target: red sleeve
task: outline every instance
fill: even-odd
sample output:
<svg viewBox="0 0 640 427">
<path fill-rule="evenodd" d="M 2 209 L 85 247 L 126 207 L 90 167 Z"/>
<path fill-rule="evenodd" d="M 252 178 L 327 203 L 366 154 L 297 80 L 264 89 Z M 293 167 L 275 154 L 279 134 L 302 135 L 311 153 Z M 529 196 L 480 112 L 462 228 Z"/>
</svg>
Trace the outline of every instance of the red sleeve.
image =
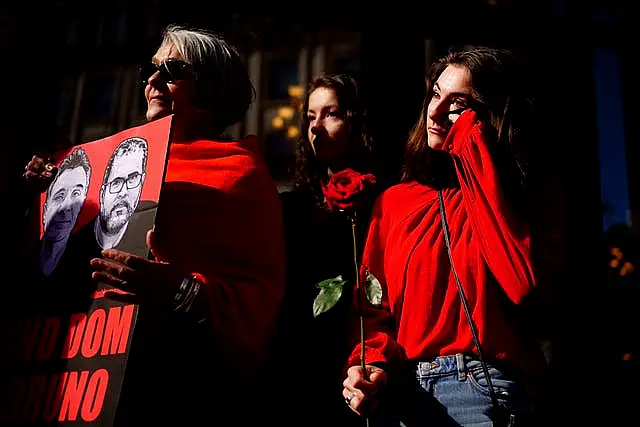
<svg viewBox="0 0 640 427">
<path fill-rule="evenodd" d="M 275 331 L 276 318 L 283 291 L 282 280 L 274 275 L 260 274 L 255 272 L 236 270 L 238 271 L 217 272 L 218 275 L 209 274 L 205 277 L 201 274 L 197 275 L 204 283 L 202 288 L 206 293 L 209 303 L 209 317 L 213 332 L 219 345 L 219 350 L 224 356 L 224 360 L 231 361 L 237 366 L 245 366 L 247 373 L 255 373 L 266 360 L 268 348 Z"/>
<path fill-rule="evenodd" d="M 226 358 L 241 366 L 247 363 L 247 371 L 258 367 L 266 358 L 271 340 L 274 336 L 277 316 L 284 292 L 284 256 L 283 229 L 280 202 L 274 189 L 270 187 L 267 175 L 251 173 L 239 182 L 245 190 L 236 194 L 237 202 L 225 206 L 220 202 L 218 209 L 228 208 L 229 212 L 226 221 L 219 217 L 220 222 L 208 238 L 218 241 L 217 249 L 210 255 L 218 258 L 202 264 L 208 268 L 202 272 L 210 302 L 210 320 L 222 353 L 226 353 Z"/>
<path fill-rule="evenodd" d="M 382 201 L 384 193 L 376 203 L 373 209 L 361 264 L 361 285 L 365 284 L 367 269 L 381 282 L 383 293 L 382 305 L 378 307 L 372 306 L 363 295 L 362 311 L 364 323 L 365 341 L 365 364 L 380 362 L 393 364 L 402 360 L 403 354 L 400 345 L 396 342 L 395 321 L 391 312 L 386 284 L 384 260 L 388 226 L 387 218 L 383 217 Z M 358 293 L 355 289 L 354 300 L 354 309 L 350 329 L 350 333 L 355 347 L 348 360 L 348 367 L 360 364 L 361 349 L 360 340 L 360 321 L 357 310 Z"/>
<path fill-rule="evenodd" d="M 275 333 L 277 315 L 284 294 L 285 280 L 284 236 L 281 206 L 276 187 L 262 161 L 230 143 L 197 143 L 177 145 L 171 155 L 156 224 L 158 239 L 155 251 L 165 259 L 198 276 L 203 283 L 201 289 L 202 295 L 208 297 L 207 321 L 210 325 L 216 346 L 227 367 L 241 368 L 243 374 L 251 375 L 262 369 Z"/>
<path fill-rule="evenodd" d="M 474 233 L 478 238 L 482 255 L 493 275 L 512 301 L 518 304 L 533 288 L 535 283 L 531 259 L 529 227 L 515 219 L 504 198 L 497 172 L 488 148 L 487 140 L 481 124 L 477 121 L 475 113 L 469 111 L 463 114 L 452 129 L 448 139 L 453 142 L 452 153 L 455 160 L 456 169 L 463 196 L 463 201 L 473 228 Z"/>
</svg>

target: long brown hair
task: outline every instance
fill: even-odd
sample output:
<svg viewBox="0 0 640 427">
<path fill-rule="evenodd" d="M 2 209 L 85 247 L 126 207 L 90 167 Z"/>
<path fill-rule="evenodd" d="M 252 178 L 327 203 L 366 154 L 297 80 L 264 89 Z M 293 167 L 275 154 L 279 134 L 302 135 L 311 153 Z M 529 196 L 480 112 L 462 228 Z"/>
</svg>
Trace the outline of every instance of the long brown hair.
<svg viewBox="0 0 640 427">
<path fill-rule="evenodd" d="M 427 77 L 426 92 L 420 117 L 410 133 L 406 148 L 401 180 L 405 182 L 414 181 L 430 185 L 437 185 L 444 173 L 442 169 L 448 167 L 446 162 L 441 162 L 437 151 L 430 148 L 427 142 L 427 116 L 435 82 L 446 68 L 451 65 L 461 66 L 467 69 L 471 75 L 473 108 L 488 126 L 490 132 L 494 134 L 493 143 L 490 149 L 500 177 L 506 197 L 512 203 L 518 203 L 527 178 L 527 157 L 526 148 L 531 135 L 532 125 L 535 120 L 532 98 L 526 93 L 524 85 L 526 81 L 525 67 L 511 51 L 488 47 L 467 46 L 458 51 L 452 51 L 434 63 Z"/>
<path fill-rule="evenodd" d="M 336 94 L 340 108 L 344 112 L 349 130 L 348 166 L 359 172 L 366 173 L 372 172 L 371 152 L 373 144 L 373 139 L 367 131 L 366 118 L 367 114 L 364 96 L 358 82 L 353 76 L 343 73 L 321 73 L 313 78 L 309 86 L 302 111 L 300 136 L 296 148 L 296 159 L 294 171 L 294 186 L 298 189 L 305 189 L 321 200 L 322 194 L 321 188 L 323 176 L 326 171 L 326 166 L 321 164 L 315 156 L 308 138 L 308 132 L 310 124 L 307 113 L 308 109 L 309 96 L 318 88 L 325 88 L 334 90 Z"/>
</svg>

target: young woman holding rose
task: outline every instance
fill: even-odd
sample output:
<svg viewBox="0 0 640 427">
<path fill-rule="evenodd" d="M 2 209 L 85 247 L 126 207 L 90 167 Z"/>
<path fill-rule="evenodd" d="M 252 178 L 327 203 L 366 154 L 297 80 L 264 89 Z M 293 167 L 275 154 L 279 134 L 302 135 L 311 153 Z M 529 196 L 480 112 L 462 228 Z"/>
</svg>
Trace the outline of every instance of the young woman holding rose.
<svg viewBox="0 0 640 427">
<path fill-rule="evenodd" d="M 531 260 L 529 223 L 525 212 L 527 176 L 523 149 L 531 142 L 529 125 L 533 123 L 532 104 L 527 96 L 522 71 L 512 53 L 482 46 L 450 53 L 435 63 L 429 76 L 422 112 L 409 138 L 401 183 L 386 190 L 375 203 L 360 271 L 370 271 L 383 285 L 383 304 L 378 308 L 368 305 L 365 311 L 365 346 L 366 374 L 360 367 L 360 345 L 352 351 L 342 396 L 355 413 L 367 414 L 380 402 L 391 403 L 383 397 L 394 397 L 389 425 L 463 425 L 485 426 L 502 425 L 530 416 L 531 403 L 523 379 L 538 375 L 545 366 L 537 345 L 518 329 L 518 307 L 532 292 L 536 284 Z M 471 326 L 475 327 L 486 369 L 482 366 Z M 459 290 L 461 284 L 472 321 L 467 318 Z M 449 235 L 453 272 L 445 239 L 445 229 Z M 441 200 L 447 224 L 442 223 Z M 401 384 L 390 393 L 389 387 Z"/>
<path fill-rule="evenodd" d="M 291 423 L 297 425 L 342 425 L 359 420 L 345 406 L 340 396 L 344 362 L 350 350 L 346 342 L 351 293 L 355 275 L 354 254 L 350 216 L 355 211 L 357 223 L 357 246 L 361 252 L 371 207 L 379 191 L 372 174 L 371 155 L 372 138 L 366 132 L 366 109 L 361 91 L 356 80 L 347 74 L 320 74 L 313 79 L 309 87 L 302 115 L 301 137 L 298 141 L 293 191 L 281 193 L 285 223 L 287 258 L 287 287 L 279 329 L 279 351 L 275 358 L 285 372 L 300 372 L 295 382 L 310 383 L 305 392 L 292 396 L 289 382 L 283 392 L 286 397 L 284 412 L 297 403 L 308 409 L 306 419 L 289 419 Z M 326 312 L 314 317 L 314 300 L 320 291 L 315 284 L 339 276 L 348 281 L 338 303 Z"/>
</svg>

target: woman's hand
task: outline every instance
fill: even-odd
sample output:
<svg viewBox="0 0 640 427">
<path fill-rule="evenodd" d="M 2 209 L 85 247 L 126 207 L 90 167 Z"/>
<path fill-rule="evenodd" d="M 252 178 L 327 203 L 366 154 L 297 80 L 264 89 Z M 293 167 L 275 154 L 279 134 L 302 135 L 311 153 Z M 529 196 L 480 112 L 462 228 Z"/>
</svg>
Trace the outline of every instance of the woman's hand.
<svg viewBox="0 0 640 427">
<path fill-rule="evenodd" d="M 102 251 L 103 258 L 95 258 L 91 260 L 91 265 L 95 270 L 92 274 L 92 278 L 96 281 L 116 288 L 120 290 L 134 294 L 133 302 L 141 304 L 151 304 L 162 307 L 172 307 L 175 303 L 175 296 L 187 274 L 178 270 L 172 265 L 166 262 L 159 262 L 114 249 L 107 249 Z"/>
<path fill-rule="evenodd" d="M 343 383 L 343 396 L 348 406 L 356 413 L 360 415 L 365 415 L 375 409 L 379 402 L 380 393 L 386 384 L 387 380 L 387 374 L 383 369 L 372 365 L 366 365 L 366 375 L 364 375 L 361 366 L 352 366 L 347 372 L 347 377 Z"/>
<path fill-rule="evenodd" d="M 57 167 L 52 163 L 52 158 L 38 155 L 34 155 L 25 168 L 25 172 L 23 175 L 24 179 L 29 187 L 34 191 L 40 193 L 47 190 L 56 175 L 58 171 Z"/>
</svg>

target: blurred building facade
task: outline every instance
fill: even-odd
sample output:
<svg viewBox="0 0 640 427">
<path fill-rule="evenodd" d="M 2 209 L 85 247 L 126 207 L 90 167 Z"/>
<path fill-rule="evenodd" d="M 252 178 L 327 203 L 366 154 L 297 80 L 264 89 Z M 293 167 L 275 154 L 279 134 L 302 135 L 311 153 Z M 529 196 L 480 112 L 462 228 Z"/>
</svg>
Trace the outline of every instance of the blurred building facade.
<svg viewBox="0 0 640 427">
<path fill-rule="evenodd" d="M 243 123 L 228 131 L 234 136 L 250 133 L 257 134 L 277 180 L 285 180 L 298 130 L 299 101 L 312 75 L 322 71 L 357 71 L 372 94 L 370 108 L 382 145 L 379 150 L 392 166 L 399 163 L 406 132 L 419 113 L 424 71 L 434 57 L 453 45 L 464 43 L 493 43 L 522 49 L 550 65 L 539 74 L 548 87 L 580 83 L 589 90 L 575 89 L 586 101 L 570 108 L 581 123 L 586 123 L 583 136 L 589 148 L 589 177 L 593 176 L 600 193 L 596 207 L 603 228 L 622 219 L 637 229 L 640 224 L 640 181 L 635 164 L 638 158 L 637 135 L 633 120 L 639 87 L 634 74 L 632 38 L 627 37 L 637 22 L 638 1 L 618 0 L 468 0 L 449 5 L 428 1 L 425 15 L 408 7 L 348 7 L 295 12 L 279 7 L 253 12 L 249 6 L 208 10 L 209 5 L 193 0 L 184 0 L 178 3 L 166 0 L 101 0 L 89 3 L 78 0 L 56 0 L 34 10 L 30 3 L 10 0 L 1 13 L 4 74 L 16 77 L 8 98 L 16 101 L 3 132 L 18 133 L 36 118 L 43 124 L 31 141 L 19 142 L 18 157 L 31 146 L 50 151 L 61 143 L 80 144 L 143 122 L 144 102 L 137 78 L 137 65 L 151 57 L 159 42 L 160 31 L 169 23 L 182 23 L 216 30 L 238 46 L 248 65 L 257 91 L 257 98 Z M 548 105 L 553 111 L 554 102 L 549 94 Z M 580 76 L 568 69 L 580 67 Z M 40 76 L 26 77 L 27 70 Z M 2 170 L 13 174 L 11 167 Z M 552 77 L 560 71 L 561 78 Z"/>
<path fill-rule="evenodd" d="M 90 13 L 88 8 L 76 8 L 69 4 L 60 6 L 59 12 L 68 16 L 58 27 L 58 43 L 68 66 L 55 77 L 51 109 L 56 118 L 56 123 L 69 138 L 69 142 L 74 145 L 97 139 L 143 122 L 146 105 L 138 78 L 137 66 L 143 61 L 148 61 L 159 43 L 162 30 L 168 23 L 194 22 L 193 16 L 181 20 L 163 7 L 162 2 L 155 0 L 104 2 L 99 14 Z M 226 13 L 226 21 L 198 19 L 198 26 L 219 32 L 237 46 L 247 65 L 256 90 L 256 99 L 243 122 L 227 130 L 231 136 L 237 137 L 253 133 L 259 137 L 275 178 L 282 182 L 293 155 L 294 144 L 299 132 L 298 127 L 301 105 L 310 77 L 322 71 L 360 71 L 360 35 L 357 29 L 341 28 L 320 28 L 316 30 L 305 30 L 303 22 L 287 20 L 286 29 L 269 17 L 242 17 L 237 14 Z"/>
<path fill-rule="evenodd" d="M 58 61 L 66 66 L 59 69 L 53 84 L 51 111 L 56 118 L 56 123 L 74 145 L 97 139 L 144 122 L 145 105 L 137 75 L 137 65 L 150 58 L 159 42 L 162 29 L 169 23 L 185 23 L 217 31 L 237 45 L 247 64 L 256 89 L 256 100 L 243 122 L 227 131 L 233 136 L 257 134 L 275 178 L 286 182 L 297 139 L 301 100 L 311 77 L 322 71 L 344 71 L 362 74 L 363 80 L 379 95 L 387 96 L 384 91 L 402 91 L 390 98 L 405 105 L 395 108 L 396 116 L 383 116 L 397 119 L 398 137 L 402 138 L 419 111 L 423 74 L 434 55 L 450 47 L 447 40 L 441 41 L 421 28 L 404 28 L 396 19 L 407 19 L 408 11 L 392 12 L 383 20 L 374 12 L 375 25 L 367 21 L 368 10 L 307 15 L 275 10 L 267 15 L 220 11 L 216 14 L 204 14 L 202 5 L 190 1 L 182 2 L 178 12 L 175 3 L 158 0 L 110 0 L 90 4 L 65 0 L 55 4 L 57 20 L 53 40 L 59 50 Z M 490 1 L 465 2 L 488 16 L 494 10 L 513 11 L 517 2 L 526 10 L 531 2 Z M 397 163 L 400 158 L 397 147 L 391 158 Z M 388 85 L 396 79 L 395 88 L 384 88 L 381 83 Z M 410 19 L 409 26 L 423 21 Z"/>
</svg>

